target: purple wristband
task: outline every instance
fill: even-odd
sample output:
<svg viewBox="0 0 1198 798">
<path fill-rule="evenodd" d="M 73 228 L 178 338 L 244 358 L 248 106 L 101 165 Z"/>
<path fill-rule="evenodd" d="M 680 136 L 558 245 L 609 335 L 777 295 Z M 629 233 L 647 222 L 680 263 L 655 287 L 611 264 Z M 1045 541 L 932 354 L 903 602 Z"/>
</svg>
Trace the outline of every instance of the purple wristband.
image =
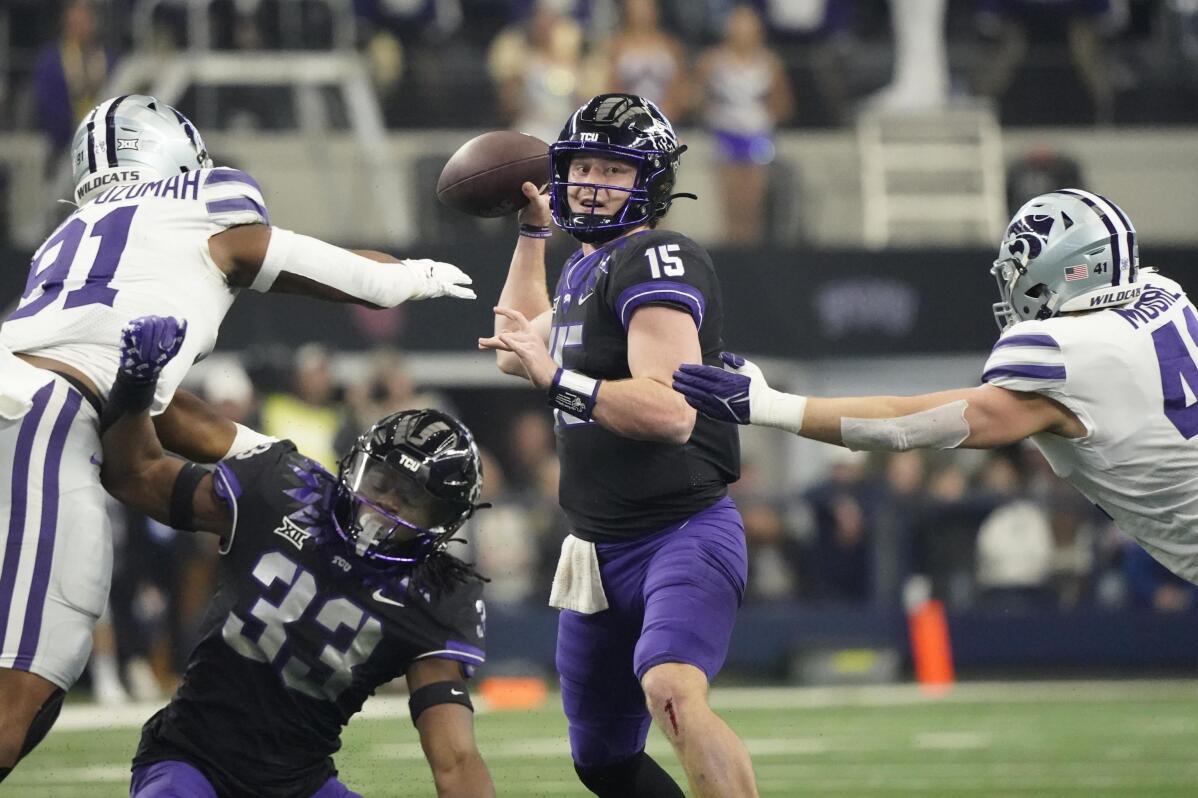
<svg viewBox="0 0 1198 798">
<path fill-rule="evenodd" d="M 522 223 L 519 227 L 519 236 L 543 239 L 551 238 L 552 234 L 552 228 Z"/>
<path fill-rule="evenodd" d="M 590 421 L 596 402 L 600 381 L 586 376 L 580 373 L 558 368 L 548 392 L 548 403 L 552 407 L 586 421 Z"/>
</svg>

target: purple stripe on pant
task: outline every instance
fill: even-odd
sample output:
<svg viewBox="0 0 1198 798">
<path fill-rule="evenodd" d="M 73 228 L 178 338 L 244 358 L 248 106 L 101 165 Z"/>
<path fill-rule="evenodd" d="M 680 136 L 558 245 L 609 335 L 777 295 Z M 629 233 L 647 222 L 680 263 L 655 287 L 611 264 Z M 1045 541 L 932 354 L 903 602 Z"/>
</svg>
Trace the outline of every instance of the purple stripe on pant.
<svg viewBox="0 0 1198 798">
<path fill-rule="evenodd" d="M 594 767 L 625 759 L 643 749 L 651 720 L 639 680 L 653 666 L 669 662 L 695 665 L 711 680 L 723 665 L 748 574 L 743 523 L 732 499 L 726 498 L 686 520 L 656 534 L 626 542 L 597 545 L 601 576 L 610 609 L 590 615 L 564 610 L 560 613 L 556 657 L 574 761 L 582 767 Z"/>
<path fill-rule="evenodd" d="M 3 648 L 20 559 L 27 508 L 29 462 L 35 435 L 55 384 L 50 382 L 34 394 L 32 408 L 23 420 L 19 432 L 12 466 L 9 527 L 4 558 L 0 570 L 0 652 Z"/>
<path fill-rule="evenodd" d="M 18 653 L 13 665 L 15 670 L 29 670 L 36 653 L 49 579 L 57 529 L 59 498 L 59 476 L 62 457 L 68 433 L 82 403 L 82 394 L 71 388 L 52 429 L 45 460 L 42 484 L 42 515 L 30 595 L 26 608 L 23 631 Z"/>
</svg>

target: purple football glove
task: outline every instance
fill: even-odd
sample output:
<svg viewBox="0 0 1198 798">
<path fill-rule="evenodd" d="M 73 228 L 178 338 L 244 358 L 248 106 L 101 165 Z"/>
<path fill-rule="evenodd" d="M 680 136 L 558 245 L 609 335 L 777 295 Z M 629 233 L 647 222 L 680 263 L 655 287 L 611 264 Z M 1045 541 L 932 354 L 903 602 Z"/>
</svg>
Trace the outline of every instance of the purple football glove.
<svg viewBox="0 0 1198 798">
<path fill-rule="evenodd" d="M 735 370 L 729 371 L 713 366 L 690 364 L 684 364 L 673 374 L 673 388 L 684 396 L 687 402 L 698 411 L 717 420 L 745 425 L 751 422 L 751 393 L 754 377 L 760 377 L 761 373 L 754 365 L 737 355 L 725 352 L 721 354 L 721 360 Z"/>
<path fill-rule="evenodd" d="M 130 321 L 122 330 L 121 361 L 118 373 L 127 379 L 139 382 L 145 382 L 157 379 L 163 369 L 178 353 L 185 339 L 187 324 L 185 320 L 181 323 L 172 317 L 145 316 Z"/>
</svg>

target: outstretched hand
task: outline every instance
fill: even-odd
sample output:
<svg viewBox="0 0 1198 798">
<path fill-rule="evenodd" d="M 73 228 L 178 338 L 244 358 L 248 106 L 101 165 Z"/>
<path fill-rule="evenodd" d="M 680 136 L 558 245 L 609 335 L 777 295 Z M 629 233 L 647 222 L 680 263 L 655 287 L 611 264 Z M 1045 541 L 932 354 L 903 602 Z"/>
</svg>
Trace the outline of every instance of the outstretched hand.
<svg viewBox="0 0 1198 798">
<path fill-rule="evenodd" d="M 745 425 L 751 423 L 753 416 L 753 405 L 769 388 L 761 371 L 755 364 L 738 355 L 726 352 L 720 354 L 726 368 L 704 365 L 684 364 L 673 374 L 673 388 L 684 396 L 687 402 L 698 411 L 717 420 Z"/>
<path fill-rule="evenodd" d="M 476 299 L 476 293 L 469 287 L 473 282 L 472 278 L 455 265 L 427 259 L 410 259 L 403 261 L 416 281 L 414 289 L 407 300 L 421 300 L 442 297 L 449 297 L 461 299 Z"/>
<path fill-rule="evenodd" d="M 131 320 L 123 329 L 119 371 L 124 377 L 139 382 L 146 382 L 157 379 L 163 369 L 179 352 L 186 336 L 187 320 L 179 321 L 172 317 L 146 316 Z"/>
<path fill-rule="evenodd" d="M 558 365 L 551 356 L 543 338 L 532 326 L 531 322 L 521 313 L 513 309 L 498 306 L 494 308 L 495 314 L 507 319 L 515 324 L 515 329 L 506 330 L 492 337 L 478 339 L 478 348 L 512 352 L 519 358 L 532 384 L 539 389 L 548 389 L 558 369 Z"/>
</svg>

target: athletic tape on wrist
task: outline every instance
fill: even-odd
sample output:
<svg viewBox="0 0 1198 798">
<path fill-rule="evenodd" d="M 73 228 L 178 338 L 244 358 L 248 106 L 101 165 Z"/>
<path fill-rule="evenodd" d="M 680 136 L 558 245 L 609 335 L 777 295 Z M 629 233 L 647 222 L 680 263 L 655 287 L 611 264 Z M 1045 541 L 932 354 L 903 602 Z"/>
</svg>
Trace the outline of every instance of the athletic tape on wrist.
<svg viewBox="0 0 1198 798">
<path fill-rule="evenodd" d="M 591 420 L 601 382 L 580 373 L 558 368 L 548 392 L 548 402 L 550 406 L 587 421 Z"/>
</svg>

